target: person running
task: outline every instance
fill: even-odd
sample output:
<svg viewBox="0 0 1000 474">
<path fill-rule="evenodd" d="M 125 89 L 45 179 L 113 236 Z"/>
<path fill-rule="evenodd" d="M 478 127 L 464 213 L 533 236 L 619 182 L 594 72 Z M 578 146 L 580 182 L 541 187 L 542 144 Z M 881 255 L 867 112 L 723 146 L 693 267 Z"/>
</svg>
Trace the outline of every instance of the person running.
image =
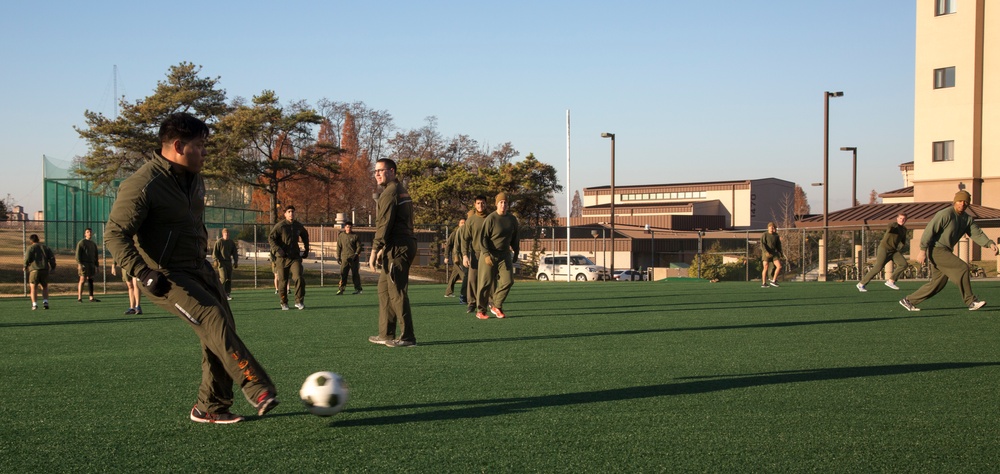
<svg viewBox="0 0 1000 474">
<path fill-rule="evenodd" d="M 459 257 L 460 253 L 458 238 L 466 222 L 466 218 L 461 218 L 458 222 L 458 226 L 449 235 L 446 241 L 444 262 L 446 266 L 451 265 L 451 274 L 448 279 L 445 297 L 454 297 L 454 289 L 455 285 L 460 278 L 462 279 L 462 288 L 465 288 L 465 272 L 462 266 L 462 261 Z M 462 292 L 462 299 L 464 299 L 464 292 Z"/>
<path fill-rule="evenodd" d="M 235 242 L 229 239 L 229 234 L 228 229 L 224 228 L 221 231 L 221 237 L 216 242 L 213 252 L 213 258 L 215 265 L 219 272 L 220 280 L 226 293 L 227 300 L 232 300 L 231 294 L 232 278 L 233 270 L 238 268 L 238 262 L 239 258 L 237 246 Z"/>
<path fill-rule="evenodd" d="M 474 202 L 474 208 L 469 212 L 466 222 L 461 241 L 463 257 L 463 264 L 467 269 L 467 313 L 475 312 L 486 314 L 488 302 L 478 300 L 481 285 L 478 273 L 479 265 L 478 261 L 481 249 L 482 231 L 482 224 L 488 214 L 486 204 L 487 200 L 484 195 L 476 195 Z"/>
<path fill-rule="evenodd" d="M 338 288 L 337 295 L 342 295 L 345 290 L 348 274 L 352 275 L 352 282 L 355 290 L 352 294 L 357 295 L 363 292 L 359 271 L 360 265 L 360 256 L 362 248 L 358 235 L 353 232 L 353 223 L 350 221 L 345 221 L 343 225 L 343 231 L 338 235 L 337 250 L 337 259 L 341 266 L 341 274 Z"/>
<path fill-rule="evenodd" d="M 374 272 L 381 265 L 378 286 L 379 310 L 378 335 L 369 337 L 370 342 L 391 347 L 411 347 L 416 345 L 416 341 L 408 292 L 409 269 L 416 257 L 417 245 L 413 230 L 413 204 L 405 185 L 397 179 L 396 164 L 393 160 L 384 158 L 376 162 L 374 173 L 377 184 L 384 189 L 378 197 L 376 211 L 376 228 L 368 267 Z M 401 331 L 397 338 L 397 322 Z"/>
<path fill-rule="evenodd" d="M 204 222 L 205 186 L 201 171 L 205 162 L 206 144 L 210 131 L 204 122 L 187 113 L 175 113 L 166 117 L 159 129 L 160 150 L 152 154 L 147 162 L 121 184 L 106 225 L 105 241 L 113 257 L 127 274 L 137 276 L 143 290 L 152 301 L 189 325 L 199 338 L 201 348 L 202 374 L 196 400 L 188 415 L 192 421 L 202 423 L 230 424 L 242 421 L 243 417 L 230 412 L 234 397 L 233 384 L 238 385 L 258 416 L 262 416 L 278 405 L 277 390 L 261 364 L 255 359 L 237 333 L 234 318 L 217 273 L 207 259 L 208 235 Z"/>
<path fill-rule="evenodd" d="M 761 236 L 762 258 L 762 288 L 779 286 L 777 282 L 782 268 L 781 260 L 783 257 L 780 237 L 777 233 L 775 222 L 768 222 L 767 227 L 767 231 Z M 774 272 L 772 278 L 768 279 L 769 266 L 772 262 L 774 266 Z"/>
<path fill-rule="evenodd" d="M 37 310 L 37 288 L 41 288 L 43 308 L 49 310 L 48 293 L 48 280 L 49 272 L 54 272 L 56 268 L 56 261 L 53 253 L 45 244 L 41 243 L 37 234 L 31 234 L 28 239 L 29 246 L 26 251 L 24 259 L 24 269 L 29 272 L 28 277 L 32 310 Z"/>
<path fill-rule="evenodd" d="M 900 288 L 894 283 L 902 276 L 908 265 L 902 251 L 907 244 L 907 229 L 904 225 L 907 219 L 905 213 L 899 213 L 895 221 L 889 224 L 886 232 L 880 242 L 877 252 L 874 266 L 859 282 L 856 286 L 860 292 L 867 292 L 866 286 L 883 268 L 891 260 L 894 266 L 893 271 L 884 284 L 895 291 Z"/>
<path fill-rule="evenodd" d="M 88 286 L 89 296 L 89 301 L 94 302 L 99 302 L 100 300 L 95 298 L 94 293 L 94 285 L 93 278 L 99 265 L 99 250 L 96 244 L 91 239 L 93 234 L 92 229 L 88 227 L 84 232 L 84 238 L 78 242 L 76 247 L 75 256 L 78 267 L 79 282 L 78 283 L 78 302 L 82 302 L 83 285 L 86 282 Z"/>
<path fill-rule="evenodd" d="M 479 276 L 481 282 L 490 281 L 493 288 L 491 297 L 480 291 L 479 299 L 492 301 L 488 308 L 492 314 L 501 319 L 507 317 L 502 309 L 513 283 L 513 264 L 516 260 L 519 252 L 518 225 L 518 219 L 508 212 L 509 204 L 506 194 L 502 192 L 495 197 L 496 210 L 485 218 L 483 225 L 481 246 L 482 250 L 480 261 Z M 479 312 L 476 316 L 480 319 L 488 319 L 487 314 Z"/>
<path fill-rule="evenodd" d="M 281 310 L 288 310 L 288 292 L 289 286 L 294 286 L 295 307 L 300 310 L 304 310 L 304 300 L 306 285 L 303 276 L 303 267 L 302 260 L 309 255 L 309 240 L 308 233 L 303 225 L 294 218 L 295 212 L 295 207 L 290 205 L 285 208 L 284 219 L 273 227 L 268 238 L 272 253 L 275 255 L 275 267 L 279 279 L 278 288 Z M 304 248 L 300 253 L 299 244 L 300 239 Z"/>
<path fill-rule="evenodd" d="M 964 303 L 971 312 L 986 306 L 986 301 L 979 300 L 972 291 L 969 265 L 954 255 L 954 246 L 966 235 L 983 248 L 991 248 L 1000 256 L 997 245 L 976 225 L 973 218 L 966 213 L 972 198 L 967 191 L 962 190 L 955 194 L 953 206 L 937 212 L 926 226 L 920 242 L 920 250 L 915 260 L 921 264 L 927 259 L 930 264 L 930 280 L 911 294 L 898 302 L 909 311 L 919 311 L 916 305 L 932 297 L 944 289 L 949 279 L 954 280 L 958 287 Z"/>
</svg>

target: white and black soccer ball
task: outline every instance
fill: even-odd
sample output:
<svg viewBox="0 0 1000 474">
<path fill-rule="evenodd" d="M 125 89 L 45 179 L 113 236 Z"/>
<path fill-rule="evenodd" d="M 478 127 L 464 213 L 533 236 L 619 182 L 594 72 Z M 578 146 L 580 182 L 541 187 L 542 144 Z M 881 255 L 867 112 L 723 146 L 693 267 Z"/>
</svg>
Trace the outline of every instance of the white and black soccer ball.
<svg viewBox="0 0 1000 474">
<path fill-rule="evenodd" d="M 345 407 L 349 397 L 349 389 L 343 378 L 338 374 L 328 371 L 315 372 L 307 377 L 300 389 L 300 399 L 305 406 L 312 414 L 325 417 L 334 415 L 339 412 Z"/>
</svg>

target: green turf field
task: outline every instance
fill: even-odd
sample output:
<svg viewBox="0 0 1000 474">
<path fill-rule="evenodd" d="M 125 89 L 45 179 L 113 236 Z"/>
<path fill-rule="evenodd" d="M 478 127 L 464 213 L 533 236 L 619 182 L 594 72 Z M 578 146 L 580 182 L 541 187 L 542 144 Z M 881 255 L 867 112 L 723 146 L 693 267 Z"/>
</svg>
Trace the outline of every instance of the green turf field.
<svg viewBox="0 0 1000 474">
<path fill-rule="evenodd" d="M 777 289 L 761 289 L 758 283 L 708 283 L 699 281 L 559 283 L 517 282 L 506 305 L 507 320 L 476 321 L 455 298 L 443 298 L 443 285 L 411 286 L 418 347 L 392 349 L 366 342 L 376 332 L 377 300 L 373 285 L 361 296 L 335 296 L 336 287 L 309 289 L 305 311 L 280 311 L 272 290 L 236 291 L 233 303 L 240 335 L 277 382 L 282 402 L 269 416 L 230 426 L 196 424 L 187 419 L 201 377 L 198 340 L 183 321 L 149 305 L 144 316 L 123 316 L 125 296 L 106 296 L 101 303 L 77 303 L 74 297 L 54 297 L 52 310 L 32 312 L 26 298 L 0 300 L 0 352 L 3 398 L 0 408 L 0 472 L 679 472 L 990 472 L 1000 466 L 1000 315 L 1000 281 L 974 281 L 979 297 L 992 303 L 977 313 L 965 310 L 953 285 L 923 305 L 920 313 L 908 313 L 895 302 L 920 283 L 903 281 L 900 293 L 873 282 L 863 295 L 850 283 L 787 283 Z M 320 369 L 342 373 L 352 388 L 347 410 L 329 419 L 308 415 L 296 395 L 305 376 Z M 243 399 L 234 406 L 235 413 L 251 413 Z"/>
</svg>

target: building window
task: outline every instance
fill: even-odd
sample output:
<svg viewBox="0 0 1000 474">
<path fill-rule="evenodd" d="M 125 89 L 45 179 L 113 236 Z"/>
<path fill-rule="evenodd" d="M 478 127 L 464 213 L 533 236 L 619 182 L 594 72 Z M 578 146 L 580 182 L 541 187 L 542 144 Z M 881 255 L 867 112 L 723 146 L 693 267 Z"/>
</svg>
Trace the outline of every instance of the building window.
<svg viewBox="0 0 1000 474">
<path fill-rule="evenodd" d="M 937 162 L 950 161 L 954 161 L 954 141 L 941 141 L 933 143 L 933 154 L 932 161 Z"/>
<path fill-rule="evenodd" d="M 938 16 L 955 13 L 957 0 L 936 0 L 935 15 Z"/>
<path fill-rule="evenodd" d="M 934 89 L 955 87 L 955 67 L 947 67 L 947 68 L 934 69 Z"/>
</svg>

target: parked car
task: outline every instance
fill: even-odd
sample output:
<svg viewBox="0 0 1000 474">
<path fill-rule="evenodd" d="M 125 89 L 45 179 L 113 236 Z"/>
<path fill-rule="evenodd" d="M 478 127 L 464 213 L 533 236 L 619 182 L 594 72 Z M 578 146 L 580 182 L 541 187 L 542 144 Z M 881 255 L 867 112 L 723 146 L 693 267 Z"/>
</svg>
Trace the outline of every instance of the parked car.
<svg viewBox="0 0 1000 474">
<path fill-rule="evenodd" d="M 548 256 L 544 257 L 539 265 L 536 278 L 541 281 L 565 279 L 568 271 L 571 278 L 577 281 L 585 281 L 608 280 L 610 276 L 606 268 L 595 264 L 588 257 L 581 255 L 572 255 L 570 261 L 571 265 L 566 265 L 566 255 L 562 256 Z"/>
<path fill-rule="evenodd" d="M 646 274 L 637 270 L 633 270 L 629 269 L 631 270 L 617 271 L 613 272 L 613 279 L 620 281 L 646 281 Z"/>
</svg>

